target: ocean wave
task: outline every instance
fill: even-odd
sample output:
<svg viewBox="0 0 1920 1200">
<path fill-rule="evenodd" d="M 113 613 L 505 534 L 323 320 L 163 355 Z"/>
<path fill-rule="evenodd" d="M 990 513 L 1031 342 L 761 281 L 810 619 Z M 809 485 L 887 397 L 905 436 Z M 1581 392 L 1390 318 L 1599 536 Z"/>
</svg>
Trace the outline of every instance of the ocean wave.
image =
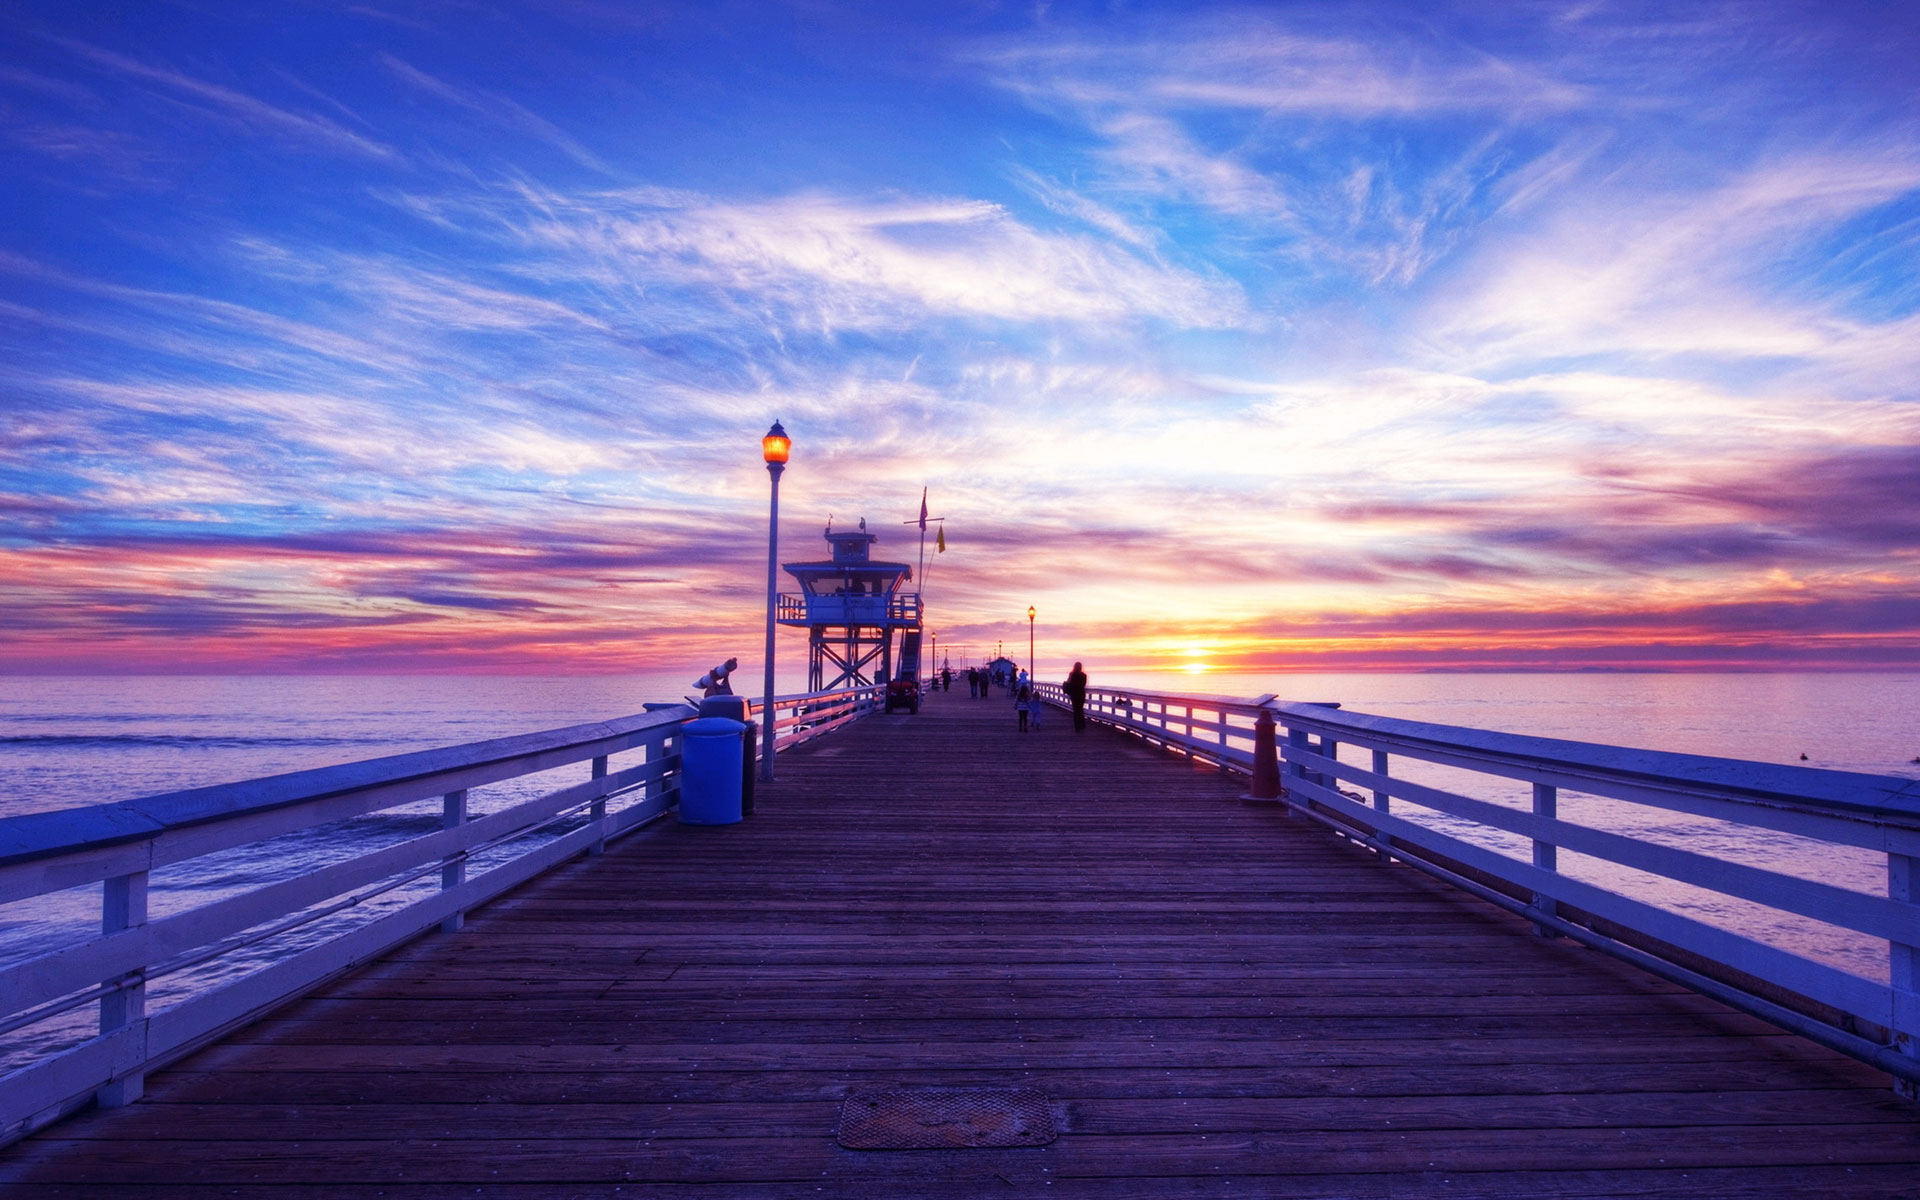
<svg viewBox="0 0 1920 1200">
<path fill-rule="evenodd" d="M 126 749 L 147 748 L 238 749 L 265 747 L 317 747 L 359 745 L 394 745 L 392 739 L 369 737 L 311 736 L 263 736 L 164 734 L 31 734 L 27 735 L 0 735 L 0 747 L 16 746 L 20 747 Z"/>
<path fill-rule="evenodd" d="M 141 712 L 52 713 L 39 711 L 18 711 L 14 712 L 0 712 L 0 723 L 21 724 L 25 723 L 122 724 L 154 720 L 161 715 L 170 720 L 189 721 L 219 719 L 232 716 L 228 713 L 199 713 L 171 711 L 162 714 Z"/>
</svg>

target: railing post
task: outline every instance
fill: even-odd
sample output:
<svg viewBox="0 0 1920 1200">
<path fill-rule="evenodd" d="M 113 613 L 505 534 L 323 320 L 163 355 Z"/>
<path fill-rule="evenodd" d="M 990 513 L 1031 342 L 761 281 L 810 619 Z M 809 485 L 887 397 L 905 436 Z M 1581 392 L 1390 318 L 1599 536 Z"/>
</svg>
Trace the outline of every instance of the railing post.
<svg viewBox="0 0 1920 1200">
<path fill-rule="evenodd" d="M 457 828 L 466 822 L 468 793 L 466 788 L 445 794 L 443 798 L 442 829 Z M 443 860 L 441 871 L 441 890 L 446 891 L 458 886 L 465 881 L 466 851 L 457 851 Z M 464 912 L 456 912 L 441 920 L 440 928 L 443 933 L 452 933 L 462 929 L 464 922 Z"/>
<path fill-rule="evenodd" d="M 657 754 L 662 761 L 676 757 L 680 754 L 682 742 L 677 726 L 671 736 L 649 750 L 650 760 Z M 678 791 L 681 780 L 680 775 L 678 771 L 663 776 L 658 785 L 663 796 L 671 790 L 675 797 L 674 808 L 678 803 Z M 771 754 L 775 751 L 771 742 L 765 748 L 764 753 Z"/>
<path fill-rule="evenodd" d="M 592 799 L 589 810 L 589 820 L 597 825 L 604 821 L 607 810 L 607 800 L 604 794 Z M 591 762 L 591 778 L 597 780 L 605 778 L 608 773 L 608 756 L 597 756 Z M 601 855 L 605 848 L 605 837 L 600 835 L 588 846 L 587 853 L 588 857 Z"/>
<path fill-rule="evenodd" d="M 1537 820 L 1557 819 L 1557 787 L 1535 782 L 1532 786 L 1532 811 Z M 1532 862 L 1535 867 L 1548 872 L 1557 872 L 1557 844 L 1535 836 L 1532 842 Z M 1532 896 L 1532 903 L 1535 909 L 1547 916 L 1553 916 L 1557 910 L 1556 900 L 1536 891 Z M 1547 925 L 1535 923 L 1534 932 L 1543 937 L 1556 937 L 1560 934 Z"/>
<path fill-rule="evenodd" d="M 1290 726 L 1288 730 L 1288 748 L 1304 755 L 1310 748 L 1307 731 L 1301 728 Z M 1285 773 L 1286 778 L 1303 781 L 1307 779 L 1305 764 L 1296 757 L 1289 759 Z M 1303 809 L 1307 808 L 1311 802 L 1303 795 L 1296 797 L 1292 796 L 1292 789 L 1283 787 L 1283 795 L 1289 796 L 1289 802 Z"/>
<path fill-rule="evenodd" d="M 145 925 L 148 919 L 148 871 L 139 871 L 125 875 L 109 877 L 103 881 L 102 933 L 108 935 Z M 105 982 L 116 989 L 100 998 L 100 1033 L 105 1036 L 145 1021 L 145 971 L 143 967 Z M 96 1093 L 96 1103 L 103 1108 L 120 1107 L 139 1099 L 144 1092 L 144 1073 L 135 1073 L 104 1085 Z M 147 1056 L 143 1048 L 137 1057 L 143 1061 Z"/>
<path fill-rule="evenodd" d="M 667 737 L 663 734 L 649 739 L 641 748 L 641 760 L 649 765 L 660 764 L 666 755 Z M 650 804 L 664 794 L 667 786 L 667 779 L 661 778 L 645 783 L 643 790 L 643 802 Z M 763 747 L 763 753 L 771 750 Z"/>
<path fill-rule="evenodd" d="M 1916 1036 L 1920 1031 L 1920 954 L 1915 945 L 1895 940 L 1889 942 L 1891 1003 L 1890 1032 L 1893 1050 L 1909 1058 L 1920 1059 L 1920 1045 L 1916 1045 Z M 1887 895 L 1889 899 L 1909 906 L 1913 905 L 1920 890 L 1920 858 L 1889 851 Z M 1909 1099 L 1920 1099 L 1920 1084 L 1897 1076 L 1894 1081 L 1895 1092 Z"/>
<path fill-rule="evenodd" d="M 1223 708 L 1216 713 L 1220 727 L 1218 736 L 1219 752 L 1219 769 L 1222 774 L 1229 774 L 1228 741 L 1228 712 Z"/>
<path fill-rule="evenodd" d="M 1387 751 L 1376 749 L 1371 752 L 1371 769 L 1374 774 L 1384 776 L 1390 774 L 1390 756 Z M 1378 860 L 1382 863 L 1391 862 L 1392 839 L 1387 833 L 1376 830 L 1375 838 L 1378 848 Z M 1390 793 L 1377 787 L 1371 794 L 1373 808 L 1382 815 L 1390 813 Z"/>
</svg>

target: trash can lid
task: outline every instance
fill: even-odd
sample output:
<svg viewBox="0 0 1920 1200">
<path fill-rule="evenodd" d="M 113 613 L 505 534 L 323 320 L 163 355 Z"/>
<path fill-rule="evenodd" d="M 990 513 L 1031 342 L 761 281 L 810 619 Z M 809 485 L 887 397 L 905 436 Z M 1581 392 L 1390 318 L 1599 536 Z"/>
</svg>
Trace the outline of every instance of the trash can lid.
<svg viewBox="0 0 1920 1200">
<path fill-rule="evenodd" d="M 744 733 L 748 726 L 743 722 L 723 717 L 700 717 L 685 722 L 680 728 L 684 735 L 698 737 L 736 736 Z"/>
</svg>

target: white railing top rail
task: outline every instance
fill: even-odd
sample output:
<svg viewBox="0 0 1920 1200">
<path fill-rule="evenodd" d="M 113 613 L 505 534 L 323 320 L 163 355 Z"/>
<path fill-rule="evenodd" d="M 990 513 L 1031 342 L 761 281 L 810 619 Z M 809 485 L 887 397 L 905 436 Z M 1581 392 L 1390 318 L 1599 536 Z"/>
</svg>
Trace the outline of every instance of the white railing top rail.
<svg viewBox="0 0 1920 1200">
<path fill-rule="evenodd" d="M 879 685 L 866 685 L 860 687 L 814 692 L 783 694 L 774 696 L 774 706 L 776 710 L 806 706 L 814 706 L 858 700 L 864 697 L 881 694 L 883 688 Z M 758 713 L 764 706 L 763 696 L 754 695 L 742 697 L 748 700 L 750 709 Z"/>
<path fill-rule="evenodd" d="M 1240 713 L 1253 713 L 1276 699 L 1276 695 L 1268 694 L 1258 697 L 1248 697 L 1201 693 L 1169 692 L 1153 689 L 1104 686 L 1090 687 L 1086 690 L 1089 699 L 1099 696 L 1114 700 L 1145 701 Z M 1044 682 L 1039 686 L 1054 694 L 1060 693 L 1062 686 L 1055 682 Z"/>
<path fill-rule="evenodd" d="M 182 790 L 112 803 L 0 818 L 0 875 L 9 866 L 112 848 L 127 843 L 164 841 L 169 834 L 325 801 L 360 798 L 366 801 L 357 811 L 388 807 L 618 752 L 637 746 L 662 727 L 678 725 L 692 715 L 692 709 L 676 704 L 612 720 L 394 755 L 236 782 Z M 181 845 L 178 857 L 157 857 L 141 865 L 154 866 L 223 848 L 200 839 Z M 74 886 L 125 871 L 125 864 L 108 863 L 92 878 L 69 877 L 61 886 Z M 328 821 L 340 815 L 329 805 Z M 257 840 L 249 829 L 243 840 Z"/>
<path fill-rule="evenodd" d="M 9 866 L 155 839 L 196 827 L 324 801 L 363 795 L 369 802 L 362 812 L 437 797 L 456 789 L 477 787 L 554 767 L 615 754 L 642 744 L 655 730 L 680 724 L 695 714 L 690 705 L 651 704 L 645 712 L 612 719 L 140 797 L 112 803 L 0 818 L 0 874 Z M 775 712 L 855 700 L 877 689 L 867 688 L 814 693 L 776 695 Z M 69 878 L 61 886 L 74 886 L 123 871 L 124 864 L 107 864 L 99 876 Z M 214 847 L 197 840 L 185 858 L 207 853 Z M 749 707 L 757 714 L 763 701 L 753 696 Z M 156 858 L 143 865 L 157 866 L 176 859 Z"/>
<path fill-rule="evenodd" d="M 1546 771 L 1579 777 L 1589 789 L 1608 795 L 1610 783 L 1650 793 L 1709 794 L 1721 799 L 1791 809 L 1873 824 L 1920 829 L 1920 780 L 1524 735 L 1345 711 L 1329 702 L 1281 702 L 1275 696 L 1241 697 L 1108 686 L 1087 691 L 1089 704 L 1162 705 L 1251 718 L 1268 710 L 1282 726 L 1310 731 L 1346 743 L 1452 761 L 1486 773 L 1533 781 Z M 1251 729 L 1230 729 L 1231 736 L 1250 737 Z M 1048 685 L 1057 700 L 1058 685 Z"/>
<path fill-rule="evenodd" d="M 1322 706 L 1286 703 L 1269 705 L 1286 726 L 1310 730 L 1350 744 L 1456 760 L 1483 772 L 1530 780 L 1549 772 L 1569 776 L 1568 786 L 1608 794 L 1610 784 L 1682 794 L 1707 793 L 1718 798 L 1909 829 L 1920 829 L 1920 780 L 1736 759 L 1621 747 L 1332 710 Z"/>
</svg>

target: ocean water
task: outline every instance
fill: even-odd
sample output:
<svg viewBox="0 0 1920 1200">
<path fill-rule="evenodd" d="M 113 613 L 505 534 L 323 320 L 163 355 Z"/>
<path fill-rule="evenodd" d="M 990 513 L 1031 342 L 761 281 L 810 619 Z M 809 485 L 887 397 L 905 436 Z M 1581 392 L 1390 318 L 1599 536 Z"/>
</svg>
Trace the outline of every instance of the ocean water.
<svg viewBox="0 0 1920 1200">
<path fill-rule="evenodd" d="M 576 724 L 640 712 L 646 702 L 673 702 L 687 696 L 698 669 L 645 675 L 598 677 L 489 676 L 320 676 L 0 677 L 0 816 L 100 803 Z"/>
<path fill-rule="evenodd" d="M 605 719 L 684 697 L 698 669 L 639 675 L 587 676 L 0 678 L 0 816 L 48 811 Z M 1091 682 L 1181 693 L 1338 702 L 1347 710 L 1523 734 L 1914 778 L 1920 770 L 1920 674 L 1526 674 L 1104 675 L 1093 662 Z M 155 918 L 439 828 L 439 802 L 427 801 L 155 871 L 149 903 Z M 1570 793 L 1561 798 L 1561 814 L 1574 821 L 1884 895 L 1884 857 Z M 1886 945 L 1740 901 L 1563 852 L 1561 870 L 1868 976 L 1886 977 Z M 398 907 L 437 885 L 432 876 L 153 983 L 148 1006 L 156 1008 Z M 0 966 L 90 936 L 98 926 L 98 885 L 0 907 Z M 0 1069 L 87 1036 L 84 1010 L 0 1038 Z M 1517 808 L 1529 805 L 1526 787 L 1447 769 L 1396 763 L 1397 774 Z M 584 764 L 475 790 L 469 801 L 476 816 L 586 776 Z M 1397 812 L 1517 858 L 1530 852 L 1523 840 L 1410 806 Z"/>
<path fill-rule="evenodd" d="M 1369 674 L 1119 673 L 1104 677 L 1089 663 L 1093 685 L 1152 687 L 1168 691 L 1236 696 L 1275 694 L 1283 701 L 1333 701 L 1350 711 L 1514 733 L 1763 762 L 1920 778 L 1920 673 L 1739 673 L 1693 674 L 1633 673 L 1512 674 L 1478 673 Z M 1063 678 L 1071 663 L 1056 668 Z"/>
</svg>

